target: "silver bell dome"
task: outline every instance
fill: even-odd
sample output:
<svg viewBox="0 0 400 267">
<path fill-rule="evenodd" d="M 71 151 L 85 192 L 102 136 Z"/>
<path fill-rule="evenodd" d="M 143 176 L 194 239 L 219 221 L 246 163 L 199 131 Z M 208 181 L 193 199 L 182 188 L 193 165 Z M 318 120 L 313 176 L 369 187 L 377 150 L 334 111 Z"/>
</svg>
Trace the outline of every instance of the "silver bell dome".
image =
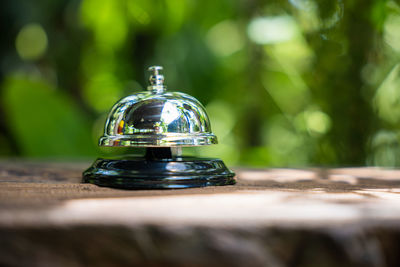
<svg viewBox="0 0 400 267">
<path fill-rule="evenodd" d="M 114 105 L 106 121 L 104 134 L 99 141 L 99 146 L 142 147 L 161 147 L 194 146 L 217 144 L 217 138 L 211 131 L 210 123 L 208 117 L 204 108 L 200 102 L 192 96 L 178 92 L 166 92 L 166 88 L 163 83 L 165 78 L 158 72 L 163 68 L 158 66 L 153 66 L 148 69 L 154 73 L 150 76 L 150 85 L 147 92 L 139 92 L 124 98 Z"/>
</svg>

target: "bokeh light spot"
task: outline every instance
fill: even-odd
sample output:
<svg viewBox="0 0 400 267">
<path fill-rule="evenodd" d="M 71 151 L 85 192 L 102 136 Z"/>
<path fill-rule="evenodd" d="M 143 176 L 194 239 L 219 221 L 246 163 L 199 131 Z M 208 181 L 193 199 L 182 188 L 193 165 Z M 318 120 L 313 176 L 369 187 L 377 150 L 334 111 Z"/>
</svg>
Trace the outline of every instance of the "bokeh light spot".
<svg viewBox="0 0 400 267">
<path fill-rule="evenodd" d="M 126 7 L 121 1 L 103 0 L 86 0 L 82 2 L 81 11 L 82 21 L 89 29 L 93 31 L 96 41 L 95 43 L 100 51 L 106 50 L 105 51 L 117 49 L 121 47 L 125 41 L 128 31 L 128 26 L 126 18 Z"/>
<path fill-rule="evenodd" d="M 377 90 L 374 100 L 375 107 L 377 110 L 380 117 L 387 122 L 394 124 L 397 124 L 400 120 L 400 91 L 398 87 L 400 80 L 400 64 L 396 64 L 393 68 L 389 73 Z"/>
<path fill-rule="evenodd" d="M 400 33 L 399 29 L 400 25 L 400 16 L 398 15 L 393 15 L 389 16 L 385 23 L 384 28 L 384 39 L 387 44 L 395 50 L 395 51 L 400 52 Z"/>
<path fill-rule="evenodd" d="M 290 40 L 294 38 L 299 35 L 299 31 L 295 22 L 292 17 L 284 15 L 285 16 L 265 17 L 259 17 L 252 20 L 249 25 L 247 31 L 249 38 L 253 41 L 258 44 L 271 44 L 283 42 Z"/>
<path fill-rule="evenodd" d="M 315 9 L 315 2 L 311 0 L 289 0 L 290 3 L 297 8 L 303 10 L 307 11 L 311 11 Z"/>
<path fill-rule="evenodd" d="M 31 23 L 24 26 L 19 32 L 16 39 L 16 49 L 19 56 L 24 60 L 35 60 L 41 57 L 45 52 L 47 48 L 48 42 L 46 33 L 41 25 L 35 23 Z"/>
<path fill-rule="evenodd" d="M 316 111 L 308 111 L 304 114 L 307 127 L 311 133 L 315 133 L 322 134 L 326 133 L 330 128 L 331 126 L 331 122 L 330 117 L 325 113 L 320 111 L 314 110 Z"/>
<path fill-rule="evenodd" d="M 210 48 L 216 55 L 221 56 L 228 56 L 238 51 L 243 48 L 244 44 L 244 40 L 240 33 L 236 24 L 232 21 L 227 20 L 219 23 L 210 29 L 207 35 L 207 43 Z"/>
</svg>

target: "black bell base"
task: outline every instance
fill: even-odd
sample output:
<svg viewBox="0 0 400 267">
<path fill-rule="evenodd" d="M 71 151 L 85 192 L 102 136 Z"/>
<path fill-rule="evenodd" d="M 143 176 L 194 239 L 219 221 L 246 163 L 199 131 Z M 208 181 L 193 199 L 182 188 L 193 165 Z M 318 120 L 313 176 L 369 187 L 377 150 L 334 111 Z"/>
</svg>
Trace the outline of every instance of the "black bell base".
<svg viewBox="0 0 400 267">
<path fill-rule="evenodd" d="M 228 169 L 221 159 L 208 159 L 183 157 L 164 159 L 149 159 L 145 157 L 121 159 L 104 159 L 100 158 L 95 161 L 92 166 L 83 173 L 83 182 L 95 184 L 101 186 L 123 189 L 171 189 L 213 186 L 232 185 L 236 183 L 234 178 L 235 173 Z"/>
</svg>

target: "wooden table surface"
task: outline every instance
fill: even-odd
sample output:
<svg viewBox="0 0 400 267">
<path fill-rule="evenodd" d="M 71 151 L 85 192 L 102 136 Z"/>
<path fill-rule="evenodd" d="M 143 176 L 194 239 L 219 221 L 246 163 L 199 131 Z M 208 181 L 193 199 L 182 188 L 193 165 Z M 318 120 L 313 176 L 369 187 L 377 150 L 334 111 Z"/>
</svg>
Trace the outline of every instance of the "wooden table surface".
<svg viewBox="0 0 400 267">
<path fill-rule="evenodd" d="M 170 190 L 118 190 L 80 183 L 82 171 L 89 166 L 88 162 L 53 162 L 1 161 L 0 166 L 0 266 L 183 266 L 400 266 L 400 170 L 376 168 L 298 169 L 253 169 L 235 168 L 238 184 L 231 186 Z"/>
</svg>

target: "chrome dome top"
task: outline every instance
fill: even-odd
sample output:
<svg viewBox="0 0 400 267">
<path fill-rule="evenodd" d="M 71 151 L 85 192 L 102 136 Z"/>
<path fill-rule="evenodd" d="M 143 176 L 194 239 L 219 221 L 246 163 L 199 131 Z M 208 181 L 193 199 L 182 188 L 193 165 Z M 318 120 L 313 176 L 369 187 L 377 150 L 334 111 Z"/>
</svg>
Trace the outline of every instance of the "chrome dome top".
<svg viewBox="0 0 400 267">
<path fill-rule="evenodd" d="M 139 92 L 124 98 L 114 105 L 106 121 L 104 134 L 99 141 L 100 146 L 155 147 L 194 146 L 217 144 L 217 138 L 211 131 L 210 123 L 208 117 L 204 108 L 200 102 L 192 96 L 178 92 L 166 92 L 166 88 L 163 83 L 164 77 L 158 72 L 163 68 L 158 66 L 153 66 L 148 69 L 154 73 L 150 77 L 150 85 L 147 92 Z"/>
</svg>

